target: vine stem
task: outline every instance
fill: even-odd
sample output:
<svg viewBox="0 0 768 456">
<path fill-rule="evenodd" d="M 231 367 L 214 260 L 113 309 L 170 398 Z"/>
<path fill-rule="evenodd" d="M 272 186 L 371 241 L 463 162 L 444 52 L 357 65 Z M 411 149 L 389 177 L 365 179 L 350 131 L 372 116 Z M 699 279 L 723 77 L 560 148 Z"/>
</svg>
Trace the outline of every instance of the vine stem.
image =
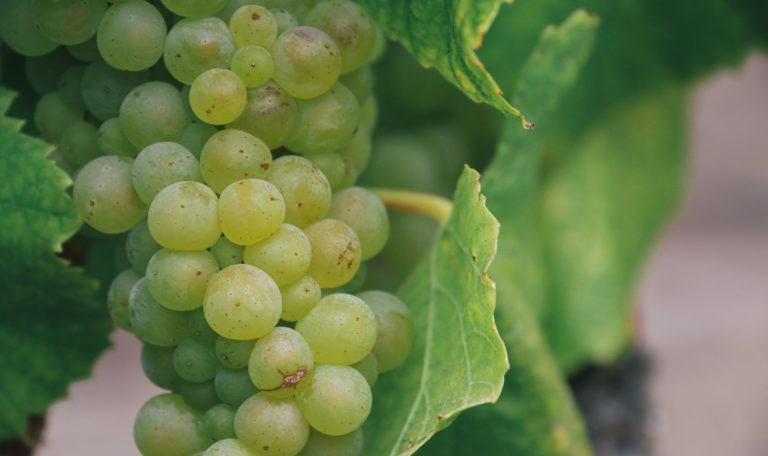
<svg viewBox="0 0 768 456">
<path fill-rule="evenodd" d="M 448 220 L 452 212 L 453 204 L 450 200 L 436 195 L 412 191 L 384 188 L 371 188 L 370 190 L 382 199 L 386 207 L 393 210 L 414 213 L 429 217 L 435 220 L 441 224 L 445 224 Z"/>
</svg>

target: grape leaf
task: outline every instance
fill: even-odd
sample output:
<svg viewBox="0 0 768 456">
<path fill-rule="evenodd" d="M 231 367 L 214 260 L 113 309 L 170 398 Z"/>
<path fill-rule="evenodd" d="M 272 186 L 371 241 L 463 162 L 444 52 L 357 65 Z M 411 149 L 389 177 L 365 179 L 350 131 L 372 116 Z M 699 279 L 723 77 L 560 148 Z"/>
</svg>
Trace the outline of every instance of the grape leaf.
<svg viewBox="0 0 768 456">
<path fill-rule="evenodd" d="M 548 123 L 564 93 L 573 86 L 593 46 L 598 20 L 582 11 L 576 11 L 559 27 L 546 27 L 523 69 L 513 99 L 542 122 L 542 127 L 532 131 L 521 130 L 515 123 L 507 120 L 494 160 L 484 173 L 483 183 L 489 206 L 498 217 L 501 225 L 498 255 L 491 268 L 498 290 L 497 322 L 509 354 L 510 370 L 506 376 L 504 391 L 497 404 L 478 407 L 461 415 L 454 426 L 440 434 L 425 447 L 427 454 L 441 455 L 490 454 L 550 455 L 574 456 L 591 454 L 584 427 L 569 391 L 538 325 L 537 313 L 542 311 L 546 297 L 546 279 L 542 243 L 537 220 L 543 139 L 548 130 Z"/>
<path fill-rule="evenodd" d="M 107 336 L 111 328 L 106 311 L 93 297 L 98 285 L 80 270 L 70 267 L 53 253 L 61 248 L 61 243 L 78 229 L 80 222 L 72 202 L 64 190 L 72 181 L 47 158 L 53 147 L 20 133 L 21 121 L 0 116 L 0 248 L 0 287 L 3 291 L 3 298 L 0 302 L 0 396 L 0 438 L 23 435 L 29 415 L 42 413 L 51 402 L 65 395 L 69 383 L 87 375 L 98 354 L 108 346 Z M 5 113 L 14 97 L 12 93 L 0 87 L 0 114 Z"/>
<path fill-rule="evenodd" d="M 498 12 L 504 0 L 357 0 L 368 9 L 390 38 L 400 42 L 424 67 L 434 67 L 449 81 L 460 89 L 473 101 L 487 103 L 505 114 L 523 118 L 521 112 L 506 101 L 501 90 L 475 53 Z"/>
<path fill-rule="evenodd" d="M 389 375 L 382 376 L 375 390 L 374 408 L 365 428 L 366 455 L 411 455 L 436 432 L 445 427 L 463 410 L 479 404 L 495 401 L 501 392 L 504 374 L 508 368 L 505 348 L 494 323 L 495 291 L 493 283 L 488 275 L 488 268 L 495 254 L 499 224 L 485 206 L 485 197 L 480 193 L 479 174 L 467 167 L 459 180 L 451 218 L 439 231 L 429 256 L 406 282 L 399 294 L 412 310 L 417 332 L 413 351 L 405 364 Z"/>
</svg>

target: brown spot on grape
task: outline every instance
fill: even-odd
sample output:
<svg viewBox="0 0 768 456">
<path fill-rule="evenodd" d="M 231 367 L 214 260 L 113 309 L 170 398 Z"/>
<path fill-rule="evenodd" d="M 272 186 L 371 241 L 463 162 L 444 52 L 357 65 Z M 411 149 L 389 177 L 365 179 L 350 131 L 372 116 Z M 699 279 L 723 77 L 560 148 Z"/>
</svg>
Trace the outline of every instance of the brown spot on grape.
<svg viewBox="0 0 768 456">
<path fill-rule="evenodd" d="M 270 164 L 268 163 L 262 163 L 260 166 L 262 169 L 266 171 L 267 170 L 270 168 Z"/>
</svg>

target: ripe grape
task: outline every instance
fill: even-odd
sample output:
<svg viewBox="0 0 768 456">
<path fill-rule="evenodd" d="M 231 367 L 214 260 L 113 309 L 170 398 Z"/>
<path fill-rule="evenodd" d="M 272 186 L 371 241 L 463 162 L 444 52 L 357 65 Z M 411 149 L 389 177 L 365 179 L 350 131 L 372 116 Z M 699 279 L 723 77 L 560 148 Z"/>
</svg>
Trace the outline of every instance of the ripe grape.
<svg viewBox="0 0 768 456">
<path fill-rule="evenodd" d="M 237 181 L 252 178 L 263 178 L 268 172 L 271 166 L 272 158 L 270 150 L 259 138 L 240 130 L 229 128 L 213 134 L 204 145 L 200 157 L 200 163 L 202 174 L 207 184 L 217 193 L 221 193 L 224 188 Z"/>
<path fill-rule="evenodd" d="M 105 0 L 32 0 L 32 7 L 36 16 L 37 27 L 42 35 L 54 42 L 65 45 L 73 45 L 81 43 L 92 37 L 96 32 L 99 24 L 107 8 Z"/>
<path fill-rule="evenodd" d="M 370 388 L 365 378 L 356 370 L 350 366 L 318 365 L 314 373 L 302 387 L 296 399 L 301 412 L 309 424 L 318 431 L 331 436 L 339 436 L 351 433 L 360 427 L 367 418 L 370 412 L 372 404 L 372 396 Z"/>
<path fill-rule="evenodd" d="M 346 223 L 333 219 L 325 219 L 312 225 L 305 229 L 305 233 L 309 239 L 312 246 L 312 257 L 307 274 L 316 280 L 322 288 L 327 289 L 340 287 L 350 281 L 355 275 L 360 267 L 362 251 L 358 236 Z"/>
<path fill-rule="evenodd" d="M 206 71 L 195 78 L 191 86 L 189 97 L 190 106 L 197 117 L 207 123 L 214 125 L 224 125 L 236 120 L 242 113 L 246 106 L 247 94 L 245 84 L 236 74 L 229 70 L 225 69 L 214 68 Z"/>
<path fill-rule="evenodd" d="M 321 298 L 321 289 L 318 283 L 312 277 L 305 276 L 297 281 L 281 288 L 283 306 L 281 318 L 286 321 L 297 321 L 302 319 L 311 309 L 315 307 Z"/>
<path fill-rule="evenodd" d="M 270 333 L 257 341 L 251 354 L 248 366 L 248 371 L 250 378 L 257 387 L 270 397 L 283 398 L 292 397 L 295 393 L 298 386 L 312 373 L 315 364 L 312 350 L 306 340 L 295 330 L 284 327 L 277 327 Z"/>
<path fill-rule="evenodd" d="M 409 355 L 415 336 L 414 326 L 410 311 L 400 299 L 392 294 L 381 291 L 367 291 L 356 295 L 361 299 L 366 302 L 376 316 L 377 330 L 377 336 L 375 345 L 372 351 L 378 362 L 379 372 L 387 372 L 401 365 Z"/>
<path fill-rule="evenodd" d="M 283 286 L 297 281 L 307 272 L 311 259 L 311 247 L 309 239 L 299 228 L 289 224 L 283 224 L 276 232 L 266 239 L 254 244 L 246 246 L 244 252 L 244 262 L 260 268 L 271 276 L 278 286 Z"/>
<path fill-rule="evenodd" d="M 302 157 L 294 156 L 284 156 L 273 161 L 267 180 L 278 188 L 284 199 L 286 207 L 285 222 L 303 228 L 310 224 L 323 218 L 327 213 L 331 204 L 331 188 L 329 183 L 318 167 Z"/>
<path fill-rule="evenodd" d="M 204 452 L 201 456 L 257 456 L 257 454 L 252 452 L 239 440 L 232 438 L 218 441 Z"/>
<path fill-rule="evenodd" d="M 180 137 L 186 127 L 190 124 L 191 120 L 184 107 L 184 103 L 178 90 L 172 85 L 165 82 L 153 81 L 141 85 L 133 89 L 125 98 L 121 105 L 119 118 L 121 127 L 128 140 L 137 147 L 143 148 L 157 142 L 166 141 L 174 141 Z"/>
<path fill-rule="evenodd" d="M 199 163 L 192 153 L 178 143 L 170 142 L 157 142 L 146 147 L 137 155 L 132 166 L 132 181 L 134 188 L 139 196 L 146 204 L 150 204 L 156 195 L 163 189 L 169 185 L 177 182 L 186 181 L 202 182 Z"/>
<path fill-rule="evenodd" d="M 340 436 L 330 436 L 314 430 L 310 430 L 310 435 L 306 445 L 299 456 L 362 456 L 364 439 L 362 427 L 354 431 L 354 432 Z"/>
<path fill-rule="evenodd" d="M 271 78 L 274 72 L 274 64 L 271 55 L 268 50 L 260 46 L 252 45 L 242 47 L 236 51 L 232 58 L 230 68 L 243 82 L 247 88 L 252 88 L 259 87 L 268 82 Z"/>
<path fill-rule="evenodd" d="M 321 95 L 332 88 L 339 76 L 342 65 L 342 57 L 338 47 L 331 37 L 319 29 L 312 27 L 299 26 L 290 29 L 281 34 L 275 41 L 272 47 L 272 54 L 275 66 L 274 79 L 276 83 L 294 97 L 304 99 L 314 98 Z"/>
<path fill-rule="evenodd" d="M 166 249 L 185 251 L 203 250 L 213 245 L 218 241 L 221 234 L 217 210 L 218 202 L 216 195 L 210 188 L 197 182 L 184 181 L 173 184 L 165 188 L 156 195 L 149 209 L 148 220 L 149 228 L 153 238 Z"/>
<path fill-rule="evenodd" d="M 154 298 L 162 305 L 172 310 L 181 311 L 188 311 L 202 307 L 206 288 L 209 280 L 219 269 L 216 262 L 210 253 L 206 250 L 187 252 L 172 251 L 163 249 L 154 254 L 149 262 L 146 270 L 148 287 Z"/>
<path fill-rule="evenodd" d="M 352 228 L 359 238 L 362 250 L 362 260 L 366 260 L 378 254 L 385 247 L 389 234 L 389 222 L 385 206 L 379 197 L 373 193 L 361 187 L 351 187 L 335 194 L 328 217 L 343 221 Z"/>
<path fill-rule="evenodd" d="M 197 76 L 208 70 L 216 68 L 228 68 L 232 55 L 235 51 L 235 44 L 227 26 L 222 20 L 213 17 L 198 19 L 184 19 L 175 24 L 171 29 L 166 39 L 164 53 L 164 63 L 171 75 L 179 81 L 185 84 L 191 84 Z"/>
<path fill-rule="evenodd" d="M 172 311 L 162 306 L 154 299 L 149 291 L 146 279 L 141 279 L 133 287 L 129 296 L 129 320 L 135 334 L 144 342 L 163 347 L 169 347 L 177 345 L 188 335 L 191 313 Z"/>
<path fill-rule="evenodd" d="M 338 189 L 344 180 L 347 171 L 347 167 L 344 159 L 338 153 L 332 152 L 313 154 L 307 158 L 320 169 L 333 189 Z"/>
<path fill-rule="evenodd" d="M 292 456 L 298 454 L 308 440 L 309 427 L 294 399 L 279 399 L 271 398 L 262 392 L 255 395 L 244 402 L 238 409 L 235 416 L 235 431 L 238 438 L 247 445 L 255 449 L 262 450 L 273 456 Z"/>
<path fill-rule="evenodd" d="M 229 20 L 229 27 L 238 48 L 249 46 L 259 46 L 270 50 L 277 35 L 277 24 L 270 11 L 262 6 L 256 5 L 246 5 L 241 7 L 234 12 Z"/>
<path fill-rule="evenodd" d="M 275 19 L 277 26 L 277 34 L 279 35 L 291 28 L 295 27 L 299 25 L 299 23 L 297 19 L 289 10 L 281 8 L 271 8 L 270 11 Z"/>
<path fill-rule="evenodd" d="M 346 0 L 328 0 L 320 2 L 311 9 L 304 19 L 306 25 L 316 27 L 324 31 L 338 44 L 342 59 L 341 73 L 348 73 L 355 70 L 369 61 L 375 49 L 376 41 L 376 30 L 374 22 L 368 13 L 361 7 L 352 1 Z"/>
<path fill-rule="evenodd" d="M 229 127 L 245 131 L 259 138 L 271 149 L 275 149 L 283 145 L 294 132 L 298 122 L 298 102 L 284 90 L 272 82 L 268 82 L 263 87 L 247 90 L 247 100 L 245 108 L 240 117 L 231 123 Z"/>
<path fill-rule="evenodd" d="M 162 57 L 167 30 L 164 18 L 156 8 L 148 2 L 139 0 L 127 0 L 113 5 L 106 12 L 98 27 L 97 44 L 101 55 L 107 63 L 120 70 L 134 71 L 145 70 L 152 66 Z"/>
<path fill-rule="evenodd" d="M 143 456 L 185 456 L 205 450 L 210 442 L 201 430 L 201 416 L 190 408 L 178 394 L 164 394 L 150 399 L 140 410 L 134 425 L 134 439 L 139 450 Z"/>
<path fill-rule="evenodd" d="M 245 179 L 233 183 L 224 189 L 220 196 L 218 206 L 218 215 L 222 232 L 231 242 L 240 245 L 247 245 L 259 242 L 267 238 L 279 230 L 284 219 L 286 210 L 284 200 L 278 189 L 269 182 L 258 179 Z"/>
</svg>

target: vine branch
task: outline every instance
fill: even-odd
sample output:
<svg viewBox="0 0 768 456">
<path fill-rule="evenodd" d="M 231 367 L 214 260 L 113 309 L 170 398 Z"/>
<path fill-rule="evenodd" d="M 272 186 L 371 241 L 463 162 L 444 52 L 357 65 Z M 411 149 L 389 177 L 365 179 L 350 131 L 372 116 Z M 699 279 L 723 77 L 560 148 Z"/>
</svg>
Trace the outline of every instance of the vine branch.
<svg viewBox="0 0 768 456">
<path fill-rule="evenodd" d="M 441 224 L 446 223 L 450 216 L 453 208 L 453 203 L 449 200 L 443 197 L 431 194 L 419 192 L 384 188 L 371 188 L 370 190 L 381 198 L 387 208 L 398 211 L 415 213 L 432 218 Z"/>
</svg>

